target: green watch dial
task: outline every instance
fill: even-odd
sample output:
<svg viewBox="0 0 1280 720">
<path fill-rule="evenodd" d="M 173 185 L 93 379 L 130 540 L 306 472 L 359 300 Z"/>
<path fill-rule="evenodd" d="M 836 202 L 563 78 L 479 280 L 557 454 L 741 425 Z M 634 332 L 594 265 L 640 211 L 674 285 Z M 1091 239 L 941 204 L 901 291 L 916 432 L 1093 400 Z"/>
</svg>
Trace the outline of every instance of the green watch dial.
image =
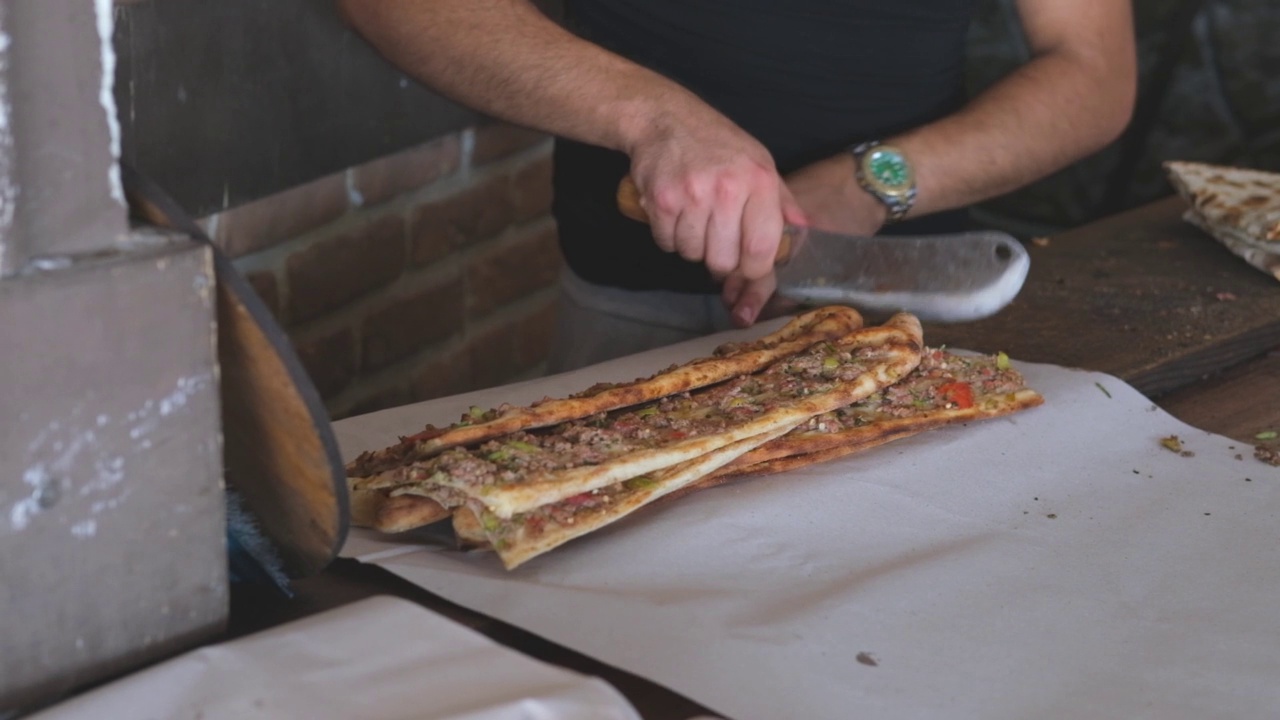
<svg viewBox="0 0 1280 720">
<path fill-rule="evenodd" d="M 874 149 L 868 156 L 866 162 L 866 170 L 873 180 L 886 187 L 895 189 L 909 186 L 911 182 L 911 171 L 904 158 L 898 153 L 891 150 Z"/>
</svg>

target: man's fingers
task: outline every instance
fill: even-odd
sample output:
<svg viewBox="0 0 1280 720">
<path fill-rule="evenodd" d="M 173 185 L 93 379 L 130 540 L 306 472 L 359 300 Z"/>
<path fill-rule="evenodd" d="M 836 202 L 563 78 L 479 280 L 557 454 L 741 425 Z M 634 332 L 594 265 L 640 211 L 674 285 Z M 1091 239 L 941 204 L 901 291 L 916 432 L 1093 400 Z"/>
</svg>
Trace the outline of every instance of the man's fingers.
<svg viewBox="0 0 1280 720">
<path fill-rule="evenodd" d="M 806 214 L 785 182 L 781 187 L 780 202 L 783 217 L 786 224 L 807 226 L 811 224 Z"/>
<path fill-rule="evenodd" d="M 735 273 L 728 276 L 724 281 L 721 292 L 723 302 L 726 308 L 731 309 L 736 305 L 739 297 L 746 284 L 745 278 L 740 275 Z"/>
<path fill-rule="evenodd" d="M 743 209 L 741 229 L 741 253 L 737 270 L 748 279 L 759 279 L 771 274 L 784 223 L 778 196 L 757 193 L 751 195 Z"/>
<path fill-rule="evenodd" d="M 660 186 L 652 192 L 641 192 L 640 203 L 645 212 L 650 229 L 656 245 L 665 252 L 676 252 L 675 225 L 682 208 L 680 198 L 669 188 Z"/>
<path fill-rule="evenodd" d="M 739 230 L 742 224 L 743 197 L 728 190 L 720 198 L 708 219 L 706 230 L 704 262 L 714 277 L 720 278 L 728 275 L 738 267 L 740 255 L 740 244 Z"/>
<path fill-rule="evenodd" d="M 674 230 L 674 241 L 675 251 L 684 259 L 694 262 L 700 262 L 704 259 L 707 225 L 707 214 L 705 210 L 692 205 L 686 207 L 680 214 L 675 223 Z"/>
<path fill-rule="evenodd" d="M 735 326 L 744 328 L 754 324 L 765 304 L 773 294 L 776 288 L 776 279 L 772 272 L 762 279 L 746 281 L 731 311 L 731 318 Z"/>
</svg>

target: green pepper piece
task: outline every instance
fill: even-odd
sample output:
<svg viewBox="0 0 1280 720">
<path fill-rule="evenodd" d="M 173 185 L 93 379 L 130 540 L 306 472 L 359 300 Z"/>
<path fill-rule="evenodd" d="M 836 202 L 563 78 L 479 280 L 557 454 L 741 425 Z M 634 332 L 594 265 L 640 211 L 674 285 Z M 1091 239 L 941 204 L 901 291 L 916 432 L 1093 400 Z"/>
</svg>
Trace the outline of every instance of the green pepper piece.
<svg viewBox="0 0 1280 720">
<path fill-rule="evenodd" d="M 624 481 L 623 485 L 626 490 L 638 490 L 652 487 L 657 485 L 657 481 L 651 477 L 646 475 L 642 475 Z"/>
</svg>

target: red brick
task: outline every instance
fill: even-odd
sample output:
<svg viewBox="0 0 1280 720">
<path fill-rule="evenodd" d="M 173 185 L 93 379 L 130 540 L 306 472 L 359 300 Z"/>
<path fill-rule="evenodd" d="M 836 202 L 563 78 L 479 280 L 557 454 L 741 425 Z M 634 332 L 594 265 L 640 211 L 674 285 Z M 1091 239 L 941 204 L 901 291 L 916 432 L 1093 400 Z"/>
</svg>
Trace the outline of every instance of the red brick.
<svg viewBox="0 0 1280 720">
<path fill-rule="evenodd" d="M 500 306 L 554 284 L 559 274 L 562 263 L 554 224 L 548 222 L 532 227 L 518 235 L 490 245 L 477 253 L 467 265 L 467 284 L 469 295 L 468 312 L 471 317 L 477 317 L 488 313 Z"/>
<path fill-rule="evenodd" d="M 402 296 L 369 315 L 363 324 L 363 365 L 366 370 L 379 369 L 397 361 L 432 343 L 438 342 L 462 330 L 464 323 L 464 287 L 462 275 L 458 274 L 430 287 Z"/>
<path fill-rule="evenodd" d="M 397 216 L 385 216 L 346 234 L 318 241 L 296 252 L 286 260 L 289 294 L 288 301 L 289 321 L 298 323 L 320 316 L 394 280 L 401 274 L 405 260 L 404 222 Z"/>
<path fill-rule="evenodd" d="M 552 201 L 552 158 L 547 152 L 515 172 L 512 178 L 512 188 L 514 199 L 514 218 L 516 222 L 525 222 L 550 213 Z"/>
<path fill-rule="evenodd" d="M 271 271 L 250 272 L 244 277 L 253 288 L 268 309 L 276 318 L 280 318 L 280 308 L 278 282 L 275 273 Z"/>
<path fill-rule="evenodd" d="M 342 417 L 346 417 L 364 414 L 407 404 L 411 401 L 408 388 L 402 384 L 373 391 L 369 395 L 362 397 L 342 413 Z"/>
<path fill-rule="evenodd" d="M 416 209 L 410 222 L 411 254 L 412 261 L 419 265 L 435 261 L 464 246 L 492 237 L 512 223 L 514 208 L 509 178 L 503 175 L 492 175 L 470 187 L 448 196 L 425 203 Z"/>
<path fill-rule="evenodd" d="M 342 215 L 349 209 L 344 173 L 335 173 L 313 181 L 219 213 L 213 239 L 233 258 L 265 249 L 330 222 Z"/>
<path fill-rule="evenodd" d="M 459 168 L 461 157 L 459 135 L 451 134 L 434 140 L 423 145 L 377 159 L 352 169 L 352 184 L 366 206 L 381 203 L 394 197 L 428 185 L 455 172 Z"/>
<path fill-rule="evenodd" d="M 491 387 L 508 382 L 520 376 L 543 360 L 550 343 L 550 331 L 554 323 L 554 294 L 549 293 L 545 299 L 540 299 L 535 307 L 525 312 L 505 314 L 468 337 L 468 344 L 473 386 L 477 388 Z"/>
<path fill-rule="evenodd" d="M 349 327 L 322 335 L 294 339 L 293 344 L 298 356 L 321 395 L 326 398 L 331 397 L 345 388 L 355 376 L 357 367 L 355 335 Z"/>
<path fill-rule="evenodd" d="M 502 122 L 494 122 L 474 128 L 474 144 L 471 156 L 471 167 L 478 167 L 496 160 L 509 156 L 546 140 L 548 136 L 544 133 L 524 127 Z"/>
<path fill-rule="evenodd" d="M 471 367 L 467 347 L 461 346 L 434 356 L 413 375 L 410 386 L 412 401 L 420 401 L 444 397 L 464 392 L 472 388 Z"/>
</svg>

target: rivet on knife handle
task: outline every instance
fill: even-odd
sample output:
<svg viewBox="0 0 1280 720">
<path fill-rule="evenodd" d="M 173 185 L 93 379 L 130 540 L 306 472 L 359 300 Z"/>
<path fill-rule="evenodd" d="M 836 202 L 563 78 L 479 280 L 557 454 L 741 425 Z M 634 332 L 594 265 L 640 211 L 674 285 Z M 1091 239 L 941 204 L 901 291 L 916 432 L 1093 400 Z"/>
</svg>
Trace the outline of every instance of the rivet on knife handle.
<svg viewBox="0 0 1280 720">
<path fill-rule="evenodd" d="M 648 224 L 649 218 L 641 203 L 641 195 L 639 190 L 631 176 L 627 174 L 620 183 L 617 192 L 617 202 L 620 212 L 625 216 L 631 219 Z M 780 241 L 775 259 L 775 264 L 781 264 L 790 258 L 793 241 L 790 230 L 784 230 Z"/>
</svg>

